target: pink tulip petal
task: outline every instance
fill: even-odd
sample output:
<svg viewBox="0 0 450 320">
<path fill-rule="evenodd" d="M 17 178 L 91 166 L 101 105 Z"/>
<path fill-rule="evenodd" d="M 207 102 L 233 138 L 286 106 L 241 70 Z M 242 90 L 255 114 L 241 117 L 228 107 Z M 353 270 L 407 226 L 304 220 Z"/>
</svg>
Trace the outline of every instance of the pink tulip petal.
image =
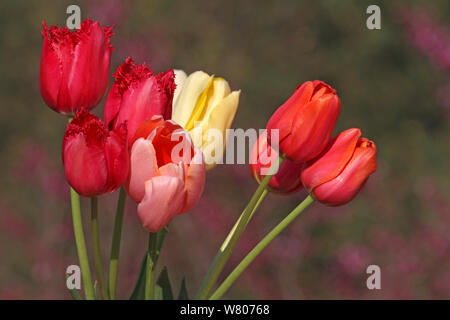
<svg viewBox="0 0 450 320">
<path fill-rule="evenodd" d="M 185 173 L 184 166 L 177 164 L 171 163 L 169 163 L 159 168 L 159 175 L 164 176 L 170 176 L 178 178 L 183 181 L 184 181 Z"/>
<path fill-rule="evenodd" d="M 155 149 L 151 143 L 145 139 L 141 138 L 134 143 L 131 151 L 130 164 L 130 171 L 128 180 L 125 186 L 125 188 L 129 196 L 137 203 L 141 202 L 145 194 L 145 183 L 157 174 L 158 170 Z"/>
<path fill-rule="evenodd" d="M 185 191 L 183 181 L 177 178 L 166 176 L 155 176 L 145 183 L 145 195 L 138 206 L 138 215 L 145 229 L 146 229 L 150 232 L 156 232 L 163 228 L 181 209 L 183 205 L 185 197 Z"/>
<path fill-rule="evenodd" d="M 203 192 L 206 178 L 206 172 L 204 159 L 203 154 L 199 149 L 195 148 L 194 155 L 189 165 L 185 164 L 186 169 L 185 186 L 187 192 L 186 196 L 186 200 L 183 208 L 180 213 L 186 212 L 192 209 L 196 204 L 199 200 Z"/>
</svg>

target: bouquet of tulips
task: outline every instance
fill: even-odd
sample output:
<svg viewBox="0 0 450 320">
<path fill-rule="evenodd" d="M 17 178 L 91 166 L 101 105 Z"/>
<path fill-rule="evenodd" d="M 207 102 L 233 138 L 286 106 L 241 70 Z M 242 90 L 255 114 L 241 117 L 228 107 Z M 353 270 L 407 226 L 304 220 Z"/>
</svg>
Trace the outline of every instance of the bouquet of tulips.
<svg viewBox="0 0 450 320">
<path fill-rule="evenodd" d="M 106 97 L 103 121 L 89 111 L 100 103 L 107 91 L 112 47 L 110 40 L 113 34 L 112 29 L 86 19 L 76 31 L 54 26 L 49 28 L 43 23 L 43 41 L 40 71 L 40 87 L 43 99 L 50 108 L 68 117 L 68 124 L 63 138 L 62 157 L 66 178 L 71 187 L 71 202 L 75 240 L 81 273 L 85 299 L 115 299 L 122 226 L 125 202 L 128 197 L 137 204 L 137 215 L 150 236 L 131 299 L 170 299 L 173 295 L 166 269 L 157 276 L 155 271 L 164 240 L 168 232 L 168 225 L 175 216 L 192 210 L 203 194 L 208 169 L 219 170 L 227 139 L 227 134 L 238 108 L 240 91 L 232 91 L 227 81 L 199 71 L 187 75 L 181 70 L 169 70 L 156 75 L 147 64 L 138 65 L 129 57 L 113 74 L 115 80 Z M 376 170 L 376 148 L 374 142 L 362 137 L 359 129 L 351 128 L 331 138 L 342 105 L 335 90 L 324 82 L 316 80 L 306 82 L 298 86 L 291 97 L 277 109 L 269 120 L 266 129 L 254 143 L 249 159 L 250 170 L 259 186 L 227 235 L 195 295 L 190 296 L 183 281 L 179 295 L 180 299 L 219 299 L 257 256 L 303 211 L 315 201 L 328 206 L 338 206 L 348 203 L 357 195 L 370 175 Z M 268 192 L 284 194 L 296 192 L 304 187 L 310 194 L 261 240 L 219 285 L 217 281 L 237 242 Z M 107 278 L 100 253 L 98 210 L 97 197 L 120 188 Z M 80 196 L 91 198 L 91 216 L 92 240 L 95 281 L 91 275 L 80 211 Z M 80 291 L 69 289 L 74 299 L 82 299 Z"/>
</svg>

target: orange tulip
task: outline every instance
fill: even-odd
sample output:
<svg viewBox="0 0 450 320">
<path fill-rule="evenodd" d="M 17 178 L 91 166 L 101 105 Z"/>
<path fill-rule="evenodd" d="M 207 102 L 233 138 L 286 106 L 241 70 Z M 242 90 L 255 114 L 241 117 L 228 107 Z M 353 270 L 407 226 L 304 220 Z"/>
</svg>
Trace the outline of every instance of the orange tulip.
<svg viewBox="0 0 450 320">
<path fill-rule="evenodd" d="M 270 179 L 268 186 L 270 191 L 286 194 L 294 193 L 302 188 L 301 174 L 302 164 L 292 162 L 288 160 L 284 160 L 281 164 L 276 174 Z M 259 183 L 264 179 L 265 173 L 267 174 L 269 170 L 278 157 L 278 152 L 271 147 L 267 142 L 267 132 L 265 131 L 259 138 L 253 147 L 250 157 L 250 169 L 252 174 Z"/>
<path fill-rule="evenodd" d="M 341 109 L 340 101 L 334 89 L 322 81 L 315 80 L 306 82 L 297 88 L 294 93 L 282 106 L 278 108 L 269 121 L 267 127 L 269 139 L 273 135 L 269 132 L 275 129 L 279 129 L 279 149 L 282 155 L 292 161 L 299 162 L 306 162 L 311 160 L 318 156 L 324 149 L 329 141 L 335 124 Z M 278 142 L 269 140 L 270 144 L 275 144 Z"/>
<path fill-rule="evenodd" d="M 376 148 L 375 143 L 365 138 L 360 138 L 361 134 L 360 129 L 348 129 L 331 140 L 325 152 L 319 157 L 311 163 L 308 163 L 303 170 L 301 175 L 303 184 L 318 201 L 330 206 L 337 206 L 345 204 L 352 200 L 359 192 L 364 185 L 370 175 L 376 171 Z"/>
</svg>

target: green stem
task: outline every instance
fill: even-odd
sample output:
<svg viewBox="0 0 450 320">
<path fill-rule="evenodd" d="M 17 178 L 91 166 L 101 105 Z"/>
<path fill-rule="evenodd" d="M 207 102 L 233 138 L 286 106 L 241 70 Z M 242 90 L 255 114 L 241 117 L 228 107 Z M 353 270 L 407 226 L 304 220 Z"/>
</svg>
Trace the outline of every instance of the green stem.
<svg viewBox="0 0 450 320">
<path fill-rule="evenodd" d="M 130 300 L 136 300 L 141 297 L 145 297 L 145 285 L 147 265 L 147 251 L 146 251 L 143 259 L 133 291 L 130 297 Z M 168 231 L 168 225 L 163 228 L 157 232 L 157 244 L 156 248 L 155 257 L 153 261 L 156 265 L 158 260 L 162 247 L 165 237 Z"/>
<path fill-rule="evenodd" d="M 246 207 L 241 214 L 239 218 L 221 246 L 214 259 L 205 277 L 202 282 L 201 286 L 194 298 L 202 300 L 207 299 L 219 276 L 230 256 L 236 244 L 257 208 L 267 194 L 266 188 L 273 174 L 268 174 L 263 179 Z M 278 158 L 269 170 L 271 172 L 276 172 L 275 168 L 279 166 L 283 160 L 282 158 Z"/>
<path fill-rule="evenodd" d="M 98 210 L 98 201 L 97 197 L 91 197 L 91 226 L 93 246 L 94 263 L 96 275 L 99 286 L 102 299 L 108 299 L 108 294 L 105 286 L 103 270 L 103 265 L 101 255 L 99 235 Z"/>
<path fill-rule="evenodd" d="M 155 270 L 156 266 L 157 246 L 157 239 L 158 241 L 157 233 L 149 233 L 149 237 L 147 253 L 146 270 L 145 293 L 145 300 L 154 300 Z"/>
<path fill-rule="evenodd" d="M 126 194 L 122 186 L 120 190 L 114 225 L 113 238 L 112 242 L 109 269 L 109 287 L 108 285 L 110 299 L 115 299 L 117 278 L 118 264 L 119 254 L 120 250 L 121 234 L 122 230 L 123 220 L 126 198 Z"/>
<path fill-rule="evenodd" d="M 223 294 L 227 291 L 234 282 L 250 264 L 286 227 L 301 213 L 311 204 L 314 202 L 314 198 L 310 195 L 302 202 L 268 234 L 263 238 L 239 264 L 230 274 L 218 288 L 210 298 L 210 300 L 216 300 L 221 298 Z"/>
<path fill-rule="evenodd" d="M 73 300 L 83 300 L 82 298 L 76 289 L 68 289 L 71 296 Z M 66 281 L 69 276 L 66 273 Z"/>
<path fill-rule="evenodd" d="M 83 229 L 82 222 L 80 206 L 80 202 L 79 195 L 70 187 L 73 224 L 75 239 L 78 255 L 82 276 L 83 283 L 85 294 L 85 298 L 88 300 L 94 300 L 94 291 L 91 278 L 90 270 Z"/>
</svg>

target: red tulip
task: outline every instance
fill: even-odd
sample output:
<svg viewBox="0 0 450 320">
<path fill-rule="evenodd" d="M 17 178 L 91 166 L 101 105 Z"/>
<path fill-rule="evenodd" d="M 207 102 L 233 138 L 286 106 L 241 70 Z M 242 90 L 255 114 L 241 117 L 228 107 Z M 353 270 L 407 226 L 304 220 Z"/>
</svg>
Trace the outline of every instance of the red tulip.
<svg viewBox="0 0 450 320">
<path fill-rule="evenodd" d="M 76 113 L 76 116 L 67 127 L 63 142 L 63 149 L 62 154 L 66 178 L 75 191 L 84 196 L 88 197 L 92 197 L 113 191 L 123 184 L 128 175 L 129 167 L 129 158 L 127 146 L 127 132 L 125 124 L 118 127 L 111 131 L 107 130 L 102 122 L 97 117 L 83 109 Z"/>
<path fill-rule="evenodd" d="M 107 97 L 104 113 L 105 122 L 109 128 L 114 128 L 127 120 L 128 136 L 128 142 L 130 142 L 140 124 L 156 115 L 161 115 L 166 119 L 170 119 L 172 112 L 172 101 L 175 87 L 173 70 L 171 69 L 157 75 L 145 64 L 140 65 L 136 65 L 131 58 L 127 58 L 124 64 L 118 67 L 114 75 L 115 81 Z"/>
<path fill-rule="evenodd" d="M 373 142 L 365 138 L 360 138 L 361 134 L 360 129 L 348 129 L 331 140 L 325 152 L 319 157 L 303 169 L 301 177 L 304 185 L 318 201 L 330 206 L 337 206 L 345 204 L 352 200 L 359 192 L 370 175 L 376 171 L 376 146 Z"/>
<path fill-rule="evenodd" d="M 277 173 L 270 179 L 268 186 L 271 191 L 287 194 L 295 192 L 302 188 L 301 174 L 302 164 L 292 162 L 286 159 L 282 163 L 278 169 Z M 278 152 L 268 145 L 267 140 L 267 132 L 265 131 L 254 145 L 250 157 L 250 168 L 251 172 L 257 181 L 260 183 L 278 157 Z"/>
<path fill-rule="evenodd" d="M 111 27 L 101 27 L 98 22 L 93 22 L 88 19 L 81 23 L 81 28 L 73 32 L 64 27 L 60 28 L 53 26 L 48 29 L 44 21 L 42 30 L 43 42 L 40 69 L 40 87 L 42 96 L 47 105 L 57 112 L 71 115 L 82 108 L 92 109 L 99 104 L 105 94 L 109 78 L 110 56 L 113 49 L 109 41 L 113 34 Z"/>
<path fill-rule="evenodd" d="M 154 116 L 153 118 L 142 123 L 138 129 L 134 138 L 131 153 L 129 178 L 125 185 L 125 189 L 130 197 L 138 203 L 138 215 L 145 228 L 151 232 L 156 232 L 165 226 L 175 215 L 183 213 L 193 208 L 199 200 L 204 188 L 206 171 L 202 152 L 193 145 L 189 135 L 181 126 L 170 120 L 165 121 L 161 116 Z"/>
<path fill-rule="evenodd" d="M 270 131 L 274 129 L 279 129 L 279 150 L 287 159 L 297 162 L 305 162 L 311 160 L 320 154 L 324 149 L 328 142 L 341 109 L 340 101 L 333 88 L 321 81 L 316 80 L 306 82 L 297 88 L 294 93 L 282 106 L 278 108 L 269 121 L 267 127 L 269 134 L 269 143 L 273 144 L 277 141 L 270 141 L 271 136 Z"/>
</svg>

